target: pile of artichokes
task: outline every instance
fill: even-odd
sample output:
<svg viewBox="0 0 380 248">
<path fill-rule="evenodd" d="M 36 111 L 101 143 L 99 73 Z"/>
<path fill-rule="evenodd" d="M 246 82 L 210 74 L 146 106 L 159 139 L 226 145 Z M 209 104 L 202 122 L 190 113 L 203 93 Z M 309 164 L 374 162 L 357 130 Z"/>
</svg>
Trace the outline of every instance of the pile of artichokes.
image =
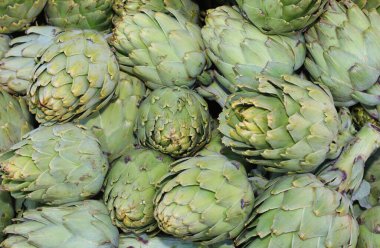
<svg viewBox="0 0 380 248">
<path fill-rule="evenodd" d="M 380 0 L 51 0 L 3 0 L 0 7 L 0 248 L 176 248 L 277 248 L 282 247 L 371 248 L 380 247 Z"/>
</svg>

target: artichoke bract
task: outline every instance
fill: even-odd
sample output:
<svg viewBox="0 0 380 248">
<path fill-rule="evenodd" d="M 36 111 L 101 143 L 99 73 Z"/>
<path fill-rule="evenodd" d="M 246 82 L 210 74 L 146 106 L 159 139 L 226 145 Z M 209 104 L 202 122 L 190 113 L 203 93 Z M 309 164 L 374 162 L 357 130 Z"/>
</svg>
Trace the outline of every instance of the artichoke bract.
<svg viewBox="0 0 380 248">
<path fill-rule="evenodd" d="M 358 219 L 359 225 L 360 234 L 359 235 L 357 248 L 373 248 L 380 247 L 380 206 L 376 206 L 363 212 Z"/>
<path fill-rule="evenodd" d="M 12 223 L 12 217 L 13 219 L 15 213 L 14 212 L 12 201 L 12 199 L 8 192 L 2 191 L 0 191 L 0 240 L 1 242 L 4 238 L 4 236 L 3 232 L 4 228 Z"/>
<path fill-rule="evenodd" d="M 245 86 L 228 98 L 226 106 L 219 117 L 220 124 L 219 129 L 224 136 L 223 142 L 226 146 L 231 147 L 233 151 L 246 157 L 248 161 L 254 164 L 263 166 L 268 170 L 278 172 L 309 172 L 315 169 L 328 158 L 335 158 L 339 153 L 343 145 L 339 141 L 339 134 L 341 126 L 341 121 L 329 91 L 297 76 L 285 75 L 280 79 L 263 76 L 259 76 L 254 79 L 256 86 L 252 87 Z"/>
<path fill-rule="evenodd" d="M 28 88 L 27 97 L 30 111 L 35 114 L 38 122 L 48 124 L 67 122 L 74 119 L 78 120 L 86 117 L 92 113 L 99 110 L 107 104 L 114 95 L 115 89 L 118 82 L 120 73 L 118 63 L 105 38 L 99 32 L 92 30 L 70 30 L 61 33 L 56 36 L 53 42 L 42 55 L 39 59 L 39 62 L 35 69 L 32 85 Z"/>
<path fill-rule="evenodd" d="M 86 248 L 118 248 L 118 238 L 119 234 L 117 228 L 113 226 L 107 210 L 102 202 L 93 200 L 71 203 L 56 207 L 42 207 L 24 212 L 21 218 L 17 219 L 18 223 L 9 226 L 3 231 L 10 236 L 1 243 L 1 247 L 8 248 L 14 247 L 47 248 L 71 248 L 75 247 Z"/>
<path fill-rule="evenodd" d="M 257 248 L 294 247 L 350 247 L 355 248 L 359 232 L 358 224 L 352 214 L 351 205 L 350 200 L 340 193 L 328 188 L 312 174 L 303 174 L 285 176 L 272 180 L 267 186 L 266 190 L 256 199 L 255 208 L 245 230 L 239 236 L 235 242 L 242 247 Z"/>
<path fill-rule="evenodd" d="M 353 2 L 357 4 L 360 8 L 369 10 L 372 9 L 376 9 L 380 14 L 380 0 L 353 0 Z"/>
<path fill-rule="evenodd" d="M 129 234 L 127 235 L 120 235 L 119 242 L 119 248 L 178 248 L 234 248 L 232 241 L 228 242 L 228 241 L 209 246 L 202 245 L 191 242 L 184 241 L 180 239 L 168 236 L 162 236 L 164 235 L 154 237 L 150 237 L 146 234 L 138 235 Z"/>
<path fill-rule="evenodd" d="M 53 40 L 57 34 L 61 32 L 61 29 L 51 26 L 32 26 L 26 31 L 26 35 L 15 38 L 10 41 L 11 48 L 5 55 L 5 56 L 0 62 L 0 87 L 13 94 L 21 95 L 25 95 L 29 86 L 31 85 L 34 73 L 34 69 L 37 64 L 36 58 L 40 57 L 45 50 L 53 43 Z"/>
<path fill-rule="evenodd" d="M 8 35 L 0 34 L 0 59 L 2 59 L 5 55 L 5 53 L 9 50 L 10 46 L 9 45 L 10 41 L 10 37 Z"/>
<path fill-rule="evenodd" d="M 206 245 L 213 244 L 228 239 L 232 239 L 238 235 L 243 228 L 245 223 L 248 218 L 254 203 L 254 195 L 245 170 L 243 165 L 236 161 L 230 160 L 226 157 L 222 155 L 211 155 L 202 157 L 201 156 L 182 159 L 173 163 L 171 171 L 163 178 L 159 184 L 160 188 L 154 200 L 155 206 L 154 215 L 158 223 L 160 229 L 166 233 L 190 241 L 196 241 Z"/>
<path fill-rule="evenodd" d="M 153 150 L 141 148 L 136 148 L 114 162 L 105 180 L 104 201 L 107 206 L 114 224 L 125 232 L 132 232 L 137 233 L 148 232 L 150 233 L 157 232 L 157 224 L 153 215 L 153 202 L 154 196 L 157 190 L 157 184 L 161 178 L 169 172 L 171 162 L 173 162 L 172 158 Z"/>
<path fill-rule="evenodd" d="M 115 99 L 112 99 L 109 104 L 100 110 L 95 112 L 86 118 L 78 121 L 83 125 L 90 129 L 95 135 L 99 141 L 103 152 L 104 152 L 108 155 L 109 161 L 113 161 L 130 149 L 138 142 L 134 135 L 135 122 L 137 117 L 139 105 L 146 91 L 144 83 L 138 79 L 125 73 L 121 73 L 119 82 L 115 94 Z"/>
<path fill-rule="evenodd" d="M 272 0 L 267 1 L 257 0 L 237 0 L 237 3 L 246 17 L 264 33 L 275 34 L 285 34 L 297 31 L 301 31 L 311 24 L 323 13 L 327 0 Z"/>
<path fill-rule="evenodd" d="M 141 103 L 136 122 L 136 132 L 138 140 L 141 144 L 176 158 L 190 156 L 194 154 L 202 148 L 211 138 L 211 118 L 208 110 L 208 106 L 203 98 L 190 89 L 178 87 L 169 87 L 155 90 Z"/>
<path fill-rule="evenodd" d="M 114 3 L 113 8 L 116 14 L 122 16 L 126 14 L 131 14 L 136 13 L 144 9 L 149 9 L 158 12 L 169 13 L 168 8 L 174 9 L 178 11 L 183 15 L 189 20 L 195 23 L 198 22 L 199 16 L 199 7 L 196 3 L 191 0 L 115 0 Z"/>
<path fill-rule="evenodd" d="M 0 149 L 0 153 L 6 152 L 10 148 L 15 144 L 20 141 L 23 136 L 33 129 L 34 120 L 31 114 L 29 113 L 27 105 L 24 99 L 20 97 L 13 97 L 3 90 L 0 90 Z"/>
<path fill-rule="evenodd" d="M 26 28 L 33 22 L 43 9 L 47 1 L 48 0 L 2 0 L 0 3 L 0 33 L 11 33 L 22 30 Z"/>
<path fill-rule="evenodd" d="M 45 10 L 44 9 L 47 23 L 51 25 L 63 28 L 88 29 L 92 29 L 100 31 L 105 31 L 110 29 L 112 24 L 112 20 L 113 12 L 112 10 L 113 0 L 68 0 L 48 0 Z"/>
<path fill-rule="evenodd" d="M 100 149 L 100 145 L 92 133 L 87 130 L 69 123 L 65 124 L 50 126 L 42 126 L 30 132 L 18 143 L 11 147 L 9 151 L 3 154 L 0 158 L 0 168 L 2 172 L 2 188 L 10 192 L 15 199 L 24 198 L 43 203 L 53 205 L 57 205 L 72 202 L 89 198 L 97 194 L 100 190 L 104 180 L 108 167 L 108 162 L 106 157 Z"/>
<path fill-rule="evenodd" d="M 338 3 L 335 1 L 329 1 L 326 12 L 321 16 L 320 20 L 307 31 L 305 35 L 308 53 L 308 57 L 305 62 L 305 66 L 313 78 L 325 85 L 330 89 L 337 106 L 351 106 L 359 102 L 365 105 L 371 106 L 380 104 L 380 91 L 378 81 L 380 74 L 380 14 L 373 9 L 368 12 L 362 10 L 350 1 L 343 1 Z"/>
<path fill-rule="evenodd" d="M 208 65 L 201 35 L 200 27 L 195 24 L 190 22 L 183 16 L 175 10 L 171 10 L 169 14 L 147 10 L 142 12 L 124 15 L 121 20 L 117 21 L 110 42 L 116 49 L 116 54 L 122 70 L 143 80 L 149 88 L 154 89 L 167 86 L 186 86 L 190 87 L 195 84 L 197 77 L 202 74 Z"/>
<path fill-rule="evenodd" d="M 264 34 L 253 25 L 243 18 L 241 14 L 233 8 L 228 6 L 222 6 L 215 9 L 208 10 L 206 20 L 206 24 L 202 29 L 202 35 L 206 48 L 207 55 L 218 69 L 217 79 L 228 91 L 232 92 L 236 91 L 237 77 L 246 77 L 250 78 L 259 74 L 263 74 L 278 77 L 284 74 L 292 74 L 303 65 L 306 52 L 304 41 L 302 35 L 296 35 L 288 37 L 276 35 L 268 35 Z"/>
</svg>

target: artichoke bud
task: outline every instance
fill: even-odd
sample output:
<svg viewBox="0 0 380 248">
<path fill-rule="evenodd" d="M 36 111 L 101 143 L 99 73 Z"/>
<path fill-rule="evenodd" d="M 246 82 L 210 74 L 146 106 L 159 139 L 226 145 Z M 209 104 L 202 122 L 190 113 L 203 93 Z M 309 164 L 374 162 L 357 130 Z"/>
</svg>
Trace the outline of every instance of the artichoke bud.
<svg viewBox="0 0 380 248">
<path fill-rule="evenodd" d="M 358 240 L 358 247 L 380 247 L 380 206 L 376 206 L 363 212 L 358 219 L 360 232 Z"/>
<path fill-rule="evenodd" d="M 106 156 L 102 153 L 98 141 L 91 132 L 81 127 L 69 123 L 65 124 L 48 126 L 41 126 L 25 135 L 22 140 L 11 147 L 9 151 L 1 155 L 0 160 L 0 168 L 2 172 L 2 186 L 5 190 L 9 191 L 14 198 L 19 199 L 29 199 L 41 203 L 52 205 L 57 205 L 85 199 L 95 196 L 100 190 L 108 168 L 108 162 Z"/>
<path fill-rule="evenodd" d="M 129 232 L 140 233 L 145 232 L 153 234 L 158 232 L 157 224 L 153 215 L 153 202 L 154 196 L 157 190 L 157 184 L 160 178 L 169 172 L 169 166 L 173 159 L 168 156 L 153 150 L 142 148 L 136 148 L 114 162 L 111 169 L 108 174 L 104 183 L 105 187 L 104 196 L 104 200 L 110 213 L 113 223 L 118 227 L 125 232 Z"/>
</svg>

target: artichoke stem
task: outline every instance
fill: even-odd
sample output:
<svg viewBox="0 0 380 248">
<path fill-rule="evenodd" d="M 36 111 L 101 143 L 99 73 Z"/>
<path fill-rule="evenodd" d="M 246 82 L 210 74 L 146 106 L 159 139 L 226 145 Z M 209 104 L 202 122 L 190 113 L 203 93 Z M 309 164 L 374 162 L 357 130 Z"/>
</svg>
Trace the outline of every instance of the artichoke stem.
<svg viewBox="0 0 380 248">
<path fill-rule="evenodd" d="M 201 85 L 201 86 L 197 88 L 198 93 L 207 99 L 212 100 L 218 103 L 222 108 L 225 107 L 228 96 L 227 91 L 223 89 L 224 88 L 215 81 L 213 81 L 210 85 L 206 86 L 207 85 Z"/>
<path fill-rule="evenodd" d="M 335 188 L 339 192 L 344 193 L 353 192 L 357 190 L 362 182 L 364 171 L 365 162 L 371 155 L 375 151 L 380 147 L 380 129 L 372 124 L 368 124 L 363 126 L 352 141 L 348 145 L 334 164 L 319 175 L 320 179 L 325 182 L 331 187 Z"/>
</svg>

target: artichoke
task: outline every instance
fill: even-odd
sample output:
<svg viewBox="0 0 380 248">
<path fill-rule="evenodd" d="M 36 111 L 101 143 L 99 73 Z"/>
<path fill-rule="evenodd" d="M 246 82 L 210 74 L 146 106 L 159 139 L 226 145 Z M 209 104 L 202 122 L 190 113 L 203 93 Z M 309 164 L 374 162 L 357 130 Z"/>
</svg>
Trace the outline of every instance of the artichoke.
<svg viewBox="0 0 380 248">
<path fill-rule="evenodd" d="M 368 159 L 366 163 L 366 167 L 365 174 L 364 178 L 369 182 L 371 187 L 370 194 L 368 197 L 368 204 L 369 202 L 372 206 L 379 205 L 380 205 L 380 150 L 379 150 Z"/>
<path fill-rule="evenodd" d="M 5 190 L 10 191 L 12 196 L 17 199 L 24 198 L 43 203 L 57 205 L 85 199 L 96 195 L 100 190 L 108 168 L 108 162 L 106 157 L 100 149 L 100 145 L 92 133 L 80 127 L 68 123 L 64 124 L 51 126 L 41 126 L 24 136 L 23 140 L 13 146 L 8 152 L 3 154 L 0 158 L 0 168 L 2 172 L 2 186 Z"/>
<path fill-rule="evenodd" d="M 308 27 L 311 24 L 323 13 L 327 0 L 272 0 L 267 1 L 257 0 L 237 0 L 237 3 L 246 17 L 264 33 L 275 34 L 285 34 L 297 31 L 301 31 Z"/>
<path fill-rule="evenodd" d="M 233 94 L 228 98 L 226 106 L 219 117 L 220 124 L 219 129 L 224 136 L 223 142 L 226 146 L 231 147 L 233 151 L 246 157 L 248 161 L 254 164 L 264 166 L 268 171 L 283 172 L 309 172 L 314 170 L 328 158 L 335 158 L 339 153 L 343 145 L 339 140 L 339 134 L 341 127 L 341 121 L 329 91 L 297 76 L 290 76 L 286 75 L 279 79 L 259 75 L 254 81 L 256 85 L 252 87 L 245 86 L 239 91 Z"/>
<path fill-rule="evenodd" d="M 48 0 L 2 0 L 0 3 L 0 33 L 11 33 L 25 29 L 29 26 L 42 11 L 47 1 Z"/>
<path fill-rule="evenodd" d="M 168 156 L 153 150 L 141 148 L 137 148 L 129 152 L 124 156 L 113 163 L 112 167 L 105 180 L 104 201 L 107 206 L 114 224 L 125 232 L 132 232 L 136 233 L 147 232 L 157 232 L 157 224 L 153 215 L 153 200 L 157 189 L 156 185 L 161 177 L 165 175 L 169 172 L 169 165 L 173 160 Z"/>
<path fill-rule="evenodd" d="M 37 63 L 36 58 L 41 56 L 44 51 L 52 44 L 55 36 L 62 31 L 58 28 L 50 26 L 34 26 L 29 28 L 26 32 L 27 35 L 18 37 L 11 40 L 10 45 L 13 47 L 6 53 L 4 58 L 0 61 L 0 87 L 13 94 L 25 95 L 29 86 L 31 85 L 34 73 L 34 69 Z"/>
<path fill-rule="evenodd" d="M 99 111 L 95 112 L 86 118 L 81 120 L 80 123 L 90 129 L 95 135 L 99 141 L 103 151 L 107 154 L 110 161 L 112 161 L 116 159 L 133 147 L 133 145 L 138 143 L 134 135 L 134 128 L 139 105 L 146 91 L 144 84 L 140 80 L 125 73 L 121 73 L 119 82 L 116 89 L 115 98 L 105 107 Z"/>
<path fill-rule="evenodd" d="M 182 159 L 173 163 L 171 171 L 165 177 L 161 179 L 159 192 L 158 190 L 154 201 L 155 205 L 154 215 L 161 230 L 173 236 L 186 240 L 200 242 L 205 245 L 213 244 L 228 239 L 232 239 L 237 236 L 242 229 L 252 209 L 254 201 L 254 195 L 245 170 L 243 166 L 239 162 L 231 160 L 222 155 L 211 155 L 202 157 L 200 156 Z"/>
<path fill-rule="evenodd" d="M 119 242 L 119 248 L 234 248 L 233 243 L 228 241 L 209 246 L 205 246 L 191 242 L 184 241 L 180 239 L 168 236 L 164 236 L 150 237 L 144 234 L 138 236 L 136 235 L 131 234 L 127 235 L 120 235 Z"/>
<path fill-rule="evenodd" d="M 145 11 L 134 14 L 124 15 L 121 20 L 117 21 L 110 42 L 116 49 L 116 54 L 122 70 L 139 78 L 144 81 L 149 88 L 154 89 L 166 86 L 187 86 L 191 87 L 196 81 L 197 77 L 201 75 L 207 66 L 207 61 L 200 29 L 196 24 L 190 22 L 177 11 L 171 10 L 172 15 L 148 10 L 143 10 Z"/>
<path fill-rule="evenodd" d="M 353 2 L 357 4 L 360 8 L 369 10 L 372 9 L 376 9 L 380 14 L 380 0 L 353 0 Z"/>
<path fill-rule="evenodd" d="M 4 232 L 9 235 L 7 239 L 2 242 L 1 247 L 8 248 L 22 247 L 37 248 L 71 248 L 75 247 L 86 248 L 118 248 L 118 238 L 119 234 L 117 228 L 113 226 L 107 210 L 103 203 L 93 200 L 71 203 L 56 207 L 41 207 L 35 210 L 29 210 L 24 213 L 20 219 L 18 219 L 19 223 L 14 224 L 7 227 Z"/>
<path fill-rule="evenodd" d="M 364 211 L 358 219 L 359 225 L 360 234 L 359 235 L 357 248 L 373 248 L 380 247 L 380 206 L 376 206 L 376 207 Z"/>
<path fill-rule="evenodd" d="M 119 80 L 119 67 L 116 59 L 107 42 L 100 33 L 92 30 L 71 30 L 58 34 L 55 38 L 53 44 L 49 46 L 39 59 L 33 79 L 33 83 L 29 88 L 27 93 L 29 108 L 32 113 L 36 115 L 37 122 L 51 124 L 58 122 L 67 122 L 74 119 L 82 119 L 94 112 L 99 110 L 103 107 L 110 101 L 114 94 L 116 85 Z"/>
<path fill-rule="evenodd" d="M 12 201 L 12 200 L 8 192 L 2 191 L 0 191 L 0 240 L 1 242 L 4 238 L 3 232 L 4 228 L 12 223 L 12 217 L 13 219 L 15 213 L 14 212 Z"/>
<path fill-rule="evenodd" d="M 2 59 L 5 55 L 5 54 L 9 49 L 10 37 L 6 35 L 2 34 L 0 34 L 0 59 Z"/>
<path fill-rule="evenodd" d="M 352 215 L 352 210 L 350 206 L 350 200 L 340 193 L 328 188 L 312 174 L 303 174 L 285 176 L 272 180 L 267 186 L 266 190 L 260 195 L 256 201 L 252 215 L 246 228 L 238 238 L 236 244 L 242 247 L 257 248 L 294 247 L 292 248 L 311 247 L 356 247 L 358 233 L 358 225 L 355 219 Z"/>
<path fill-rule="evenodd" d="M 305 58 L 306 51 L 304 41 L 302 35 L 297 35 L 288 37 L 276 35 L 267 35 L 260 32 L 260 30 L 245 20 L 241 14 L 233 8 L 228 6 L 223 6 L 209 10 L 206 19 L 206 24 L 202 30 L 202 37 L 207 48 L 206 50 L 207 54 L 218 70 L 216 77 L 220 84 L 230 92 L 234 92 L 238 83 L 239 78 L 249 78 L 262 74 L 278 77 L 284 74 L 291 74 L 302 66 Z"/>
<path fill-rule="evenodd" d="M 0 148 L 0 153 L 6 152 L 12 146 L 21 140 L 24 135 L 33 129 L 33 125 L 34 121 L 32 115 L 28 111 L 26 103 L 24 99 L 20 97 L 14 97 L 10 95 L 6 92 L 0 89 Z"/>
<path fill-rule="evenodd" d="M 334 0 L 329 2 L 327 10 L 316 24 L 307 31 L 305 35 L 308 53 L 308 57 L 305 62 L 306 68 L 314 79 L 326 85 L 331 91 L 337 106 L 351 106 L 359 102 L 365 105 L 373 106 L 380 104 L 380 87 L 378 81 L 380 74 L 380 14 L 373 10 L 367 12 L 362 10 L 350 1 L 343 1 L 338 3 Z"/>
<path fill-rule="evenodd" d="M 51 25 L 63 28 L 92 29 L 100 31 L 105 31 L 110 29 L 112 24 L 112 16 L 113 12 L 112 10 L 113 0 L 96 0 L 98 1 L 90 0 L 48 0 L 45 10 L 46 21 Z"/>
<path fill-rule="evenodd" d="M 126 14 L 133 14 L 145 9 L 154 10 L 152 11 L 158 12 L 169 13 L 169 8 L 179 11 L 183 15 L 189 20 L 195 23 L 198 22 L 199 16 L 199 7 L 196 3 L 191 0 L 115 0 L 114 3 L 113 8 L 116 14 L 122 16 Z"/>
<path fill-rule="evenodd" d="M 136 132 L 138 140 L 141 144 L 176 158 L 190 156 L 194 154 L 198 151 L 210 140 L 211 132 L 211 118 L 208 109 L 207 103 L 197 94 L 193 91 L 189 89 L 178 87 L 171 87 L 158 89 L 152 92 L 141 104 L 138 114 L 136 125 Z"/>
</svg>

